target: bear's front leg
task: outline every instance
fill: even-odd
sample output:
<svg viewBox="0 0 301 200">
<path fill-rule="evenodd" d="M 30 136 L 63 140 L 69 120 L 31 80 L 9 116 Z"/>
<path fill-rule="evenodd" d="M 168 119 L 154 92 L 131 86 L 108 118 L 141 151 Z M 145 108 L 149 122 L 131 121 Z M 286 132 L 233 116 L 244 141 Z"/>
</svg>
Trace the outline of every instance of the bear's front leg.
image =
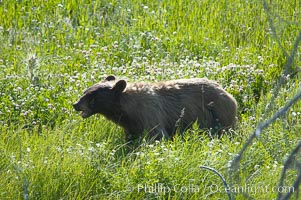
<svg viewBox="0 0 301 200">
<path fill-rule="evenodd" d="M 128 131 L 125 131 L 125 139 L 126 143 L 130 143 L 137 139 L 137 137 L 134 137 L 136 136 Z"/>
<path fill-rule="evenodd" d="M 152 141 L 157 140 L 159 141 L 163 139 L 167 139 L 166 140 L 170 138 L 170 137 L 166 130 L 163 128 L 159 126 L 155 128 L 154 128 L 150 131 L 149 132 L 147 138 L 148 136 L 148 140 Z"/>
</svg>

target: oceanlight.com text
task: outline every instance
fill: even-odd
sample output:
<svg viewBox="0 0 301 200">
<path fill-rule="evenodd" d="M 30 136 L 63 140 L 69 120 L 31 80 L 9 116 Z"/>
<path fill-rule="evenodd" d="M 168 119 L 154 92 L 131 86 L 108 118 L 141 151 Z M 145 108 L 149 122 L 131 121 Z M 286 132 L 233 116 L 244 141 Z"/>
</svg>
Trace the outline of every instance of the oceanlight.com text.
<svg viewBox="0 0 301 200">
<path fill-rule="evenodd" d="M 291 193 L 295 192 L 295 188 L 292 186 L 276 186 L 264 185 L 266 186 L 260 185 L 252 185 L 246 184 L 242 186 L 238 185 L 230 186 L 229 187 L 221 186 L 214 184 L 213 184 L 209 186 L 209 189 L 211 194 L 218 193 L 228 193 L 226 192 L 235 193 L 246 193 L 250 194 L 265 193 Z"/>
</svg>

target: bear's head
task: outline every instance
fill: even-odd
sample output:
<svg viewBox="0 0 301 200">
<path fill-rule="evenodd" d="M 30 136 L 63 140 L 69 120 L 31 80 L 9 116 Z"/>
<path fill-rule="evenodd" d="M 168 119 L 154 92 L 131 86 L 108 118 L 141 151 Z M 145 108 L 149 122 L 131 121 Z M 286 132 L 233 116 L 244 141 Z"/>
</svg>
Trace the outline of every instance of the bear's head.
<svg viewBox="0 0 301 200">
<path fill-rule="evenodd" d="M 105 115 L 112 115 L 114 111 L 120 107 L 120 96 L 126 87 L 126 80 L 116 80 L 115 76 L 108 76 L 105 80 L 98 83 L 85 90 L 82 97 L 75 103 L 74 102 L 73 106 L 76 111 L 81 111 L 81 115 L 83 118 L 87 118 L 97 113 Z"/>
</svg>

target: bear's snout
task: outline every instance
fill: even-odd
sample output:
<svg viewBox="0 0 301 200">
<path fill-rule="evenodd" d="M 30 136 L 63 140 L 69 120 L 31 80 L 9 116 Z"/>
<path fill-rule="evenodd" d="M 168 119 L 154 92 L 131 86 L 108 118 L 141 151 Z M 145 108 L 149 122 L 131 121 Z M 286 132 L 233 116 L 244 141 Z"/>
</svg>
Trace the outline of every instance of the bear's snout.
<svg viewBox="0 0 301 200">
<path fill-rule="evenodd" d="M 73 104 L 73 106 L 76 111 L 80 111 L 80 107 L 78 102 L 77 102 Z"/>
<path fill-rule="evenodd" d="M 90 116 L 94 114 L 92 110 L 88 108 L 86 104 L 85 103 L 85 102 L 79 100 L 79 101 L 73 104 L 73 106 L 76 111 L 80 111 L 80 115 L 84 118 L 90 117 Z"/>
</svg>

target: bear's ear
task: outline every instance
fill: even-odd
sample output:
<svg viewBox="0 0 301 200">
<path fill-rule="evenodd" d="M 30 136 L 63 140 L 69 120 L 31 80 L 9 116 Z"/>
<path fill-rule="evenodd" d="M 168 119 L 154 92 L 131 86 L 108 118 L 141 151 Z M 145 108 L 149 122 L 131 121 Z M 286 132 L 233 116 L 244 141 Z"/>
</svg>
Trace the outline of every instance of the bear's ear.
<svg viewBox="0 0 301 200">
<path fill-rule="evenodd" d="M 112 90 L 118 93 L 120 93 L 124 91 L 126 87 L 127 84 L 125 80 L 120 80 L 113 86 Z"/>
<path fill-rule="evenodd" d="M 112 75 L 108 76 L 105 80 L 110 81 L 116 80 L 116 77 Z"/>
</svg>

